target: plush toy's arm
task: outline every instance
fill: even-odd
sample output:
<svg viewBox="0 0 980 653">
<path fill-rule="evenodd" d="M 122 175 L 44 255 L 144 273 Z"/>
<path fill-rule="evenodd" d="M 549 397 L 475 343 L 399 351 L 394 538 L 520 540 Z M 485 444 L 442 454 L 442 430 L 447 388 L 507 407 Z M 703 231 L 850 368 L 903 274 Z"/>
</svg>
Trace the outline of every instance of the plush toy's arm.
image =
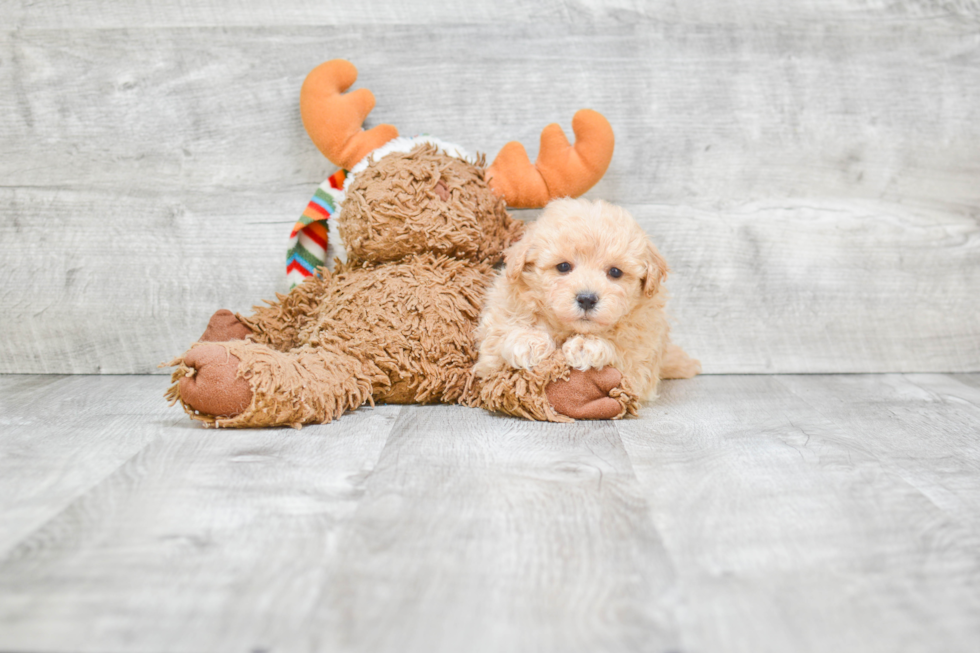
<svg viewBox="0 0 980 653">
<path fill-rule="evenodd" d="M 573 419 L 563 415 L 556 411 L 547 397 L 546 389 L 551 382 L 568 377 L 569 370 L 562 355 L 558 352 L 531 370 L 519 369 L 502 366 L 481 378 L 473 375 L 461 400 L 463 404 L 488 410 L 538 421 L 569 422 Z"/>
<path fill-rule="evenodd" d="M 579 371 L 569 368 L 559 349 L 549 358 L 531 370 L 502 367 L 481 379 L 473 377 L 460 403 L 537 421 L 568 422 L 574 419 L 618 419 L 637 412 L 638 400 L 631 390 L 628 381 L 613 369 Z"/>
</svg>

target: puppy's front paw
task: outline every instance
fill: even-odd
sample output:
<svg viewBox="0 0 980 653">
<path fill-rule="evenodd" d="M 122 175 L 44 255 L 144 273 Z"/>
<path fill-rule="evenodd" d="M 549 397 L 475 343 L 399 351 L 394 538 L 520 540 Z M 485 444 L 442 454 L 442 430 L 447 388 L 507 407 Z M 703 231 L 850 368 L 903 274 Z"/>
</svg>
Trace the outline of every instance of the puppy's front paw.
<svg viewBox="0 0 980 653">
<path fill-rule="evenodd" d="M 578 335 L 569 339 L 563 344 L 562 349 L 568 364 L 571 368 L 583 371 L 591 368 L 600 369 L 613 363 L 615 353 L 611 344 L 601 339 Z"/>
<path fill-rule="evenodd" d="M 549 335 L 543 331 L 521 330 L 510 334 L 506 339 L 500 355 L 511 367 L 521 369 L 531 369 L 540 363 L 553 353 L 555 349 L 555 344 Z"/>
</svg>

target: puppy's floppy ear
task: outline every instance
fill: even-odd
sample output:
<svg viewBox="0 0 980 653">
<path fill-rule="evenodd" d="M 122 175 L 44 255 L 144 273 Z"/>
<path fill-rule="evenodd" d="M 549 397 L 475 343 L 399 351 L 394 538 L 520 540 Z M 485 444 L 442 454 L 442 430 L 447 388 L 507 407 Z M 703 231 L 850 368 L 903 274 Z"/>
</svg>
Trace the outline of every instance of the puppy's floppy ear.
<svg viewBox="0 0 980 653">
<path fill-rule="evenodd" d="M 519 280 L 528 262 L 532 244 L 534 228 L 533 224 L 527 226 L 523 238 L 516 243 L 512 245 L 504 252 L 505 270 L 506 279 L 513 284 Z"/>
<path fill-rule="evenodd" d="M 666 278 L 669 271 L 669 267 L 664 259 L 656 248 L 652 243 L 647 242 L 642 258 L 645 269 L 641 282 L 642 290 L 645 296 L 649 298 L 657 294 L 661 285 Z"/>
</svg>

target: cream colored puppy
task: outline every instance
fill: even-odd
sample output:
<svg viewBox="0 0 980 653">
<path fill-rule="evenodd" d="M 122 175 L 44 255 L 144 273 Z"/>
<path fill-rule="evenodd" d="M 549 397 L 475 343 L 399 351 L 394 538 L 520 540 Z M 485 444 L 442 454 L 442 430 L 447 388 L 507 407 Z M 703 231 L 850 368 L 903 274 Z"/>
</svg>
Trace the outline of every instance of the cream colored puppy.
<svg viewBox="0 0 980 653">
<path fill-rule="evenodd" d="M 664 307 L 667 297 L 662 285 L 668 271 L 667 264 L 641 228 L 624 209 L 602 201 L 563 199 L 550 202 L 537 222 L 530 224 L 524 237 L 505 252 L 506 267 L 491 290 L 476 333 L 480 355 L 474 371 L 482 378 L 503 366 L 530 369 L 546 359 L 560 346 L 570 367 L 581 370 L 614 366 L 628 379 L 642 401 L 655 397 L 660 378 L 690 378 L 700 371 L 700 363 L 669 342 L 669 327 Z"/>
</svg>

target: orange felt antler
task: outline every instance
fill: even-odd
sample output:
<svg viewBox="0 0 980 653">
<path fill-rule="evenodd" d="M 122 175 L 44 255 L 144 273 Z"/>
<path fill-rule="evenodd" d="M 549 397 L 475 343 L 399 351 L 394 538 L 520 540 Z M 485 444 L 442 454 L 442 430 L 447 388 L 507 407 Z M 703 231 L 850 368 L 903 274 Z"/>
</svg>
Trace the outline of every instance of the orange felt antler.
<svg viewBox="0 0 980 653">
<path fill-rule="evenodd" d="M 542 207 L 553 198 L 566 196 L 576 197 L 587 191 L 603 176 L 611 160 L 614 147 L 614 134 L 607 120 L 597 111 L 584 109 L 576 112 L 572 124 L 576 144 L 571 145 L 558 124 L 550 124 L 542 131 L 538 158 L 535 164 L 531 164 L 523 146 L 517 141 L 507 142 L 487 171 L 487 178 L 493 190 L 504 198 L 509 206 L 517 208 L 531 208 Z"/>
<path fill-rule="evenodd" d="M 368 89 L 360 89 L 343 94 L 357 79 L 357 68 L 348 61 L 337 59 L 322 64 L 309 73 L 302 86 L 300 96 L 300 110 L 304 127 L 317 148 L 333 163 L 346 169 L 350 169 L 370 152 L 398 136 L 398 130 L 393 126 L 384 123 L 366 131 L 361 128 L 365 118 L 375 106 L 375 97 Z"/>
</svg>

